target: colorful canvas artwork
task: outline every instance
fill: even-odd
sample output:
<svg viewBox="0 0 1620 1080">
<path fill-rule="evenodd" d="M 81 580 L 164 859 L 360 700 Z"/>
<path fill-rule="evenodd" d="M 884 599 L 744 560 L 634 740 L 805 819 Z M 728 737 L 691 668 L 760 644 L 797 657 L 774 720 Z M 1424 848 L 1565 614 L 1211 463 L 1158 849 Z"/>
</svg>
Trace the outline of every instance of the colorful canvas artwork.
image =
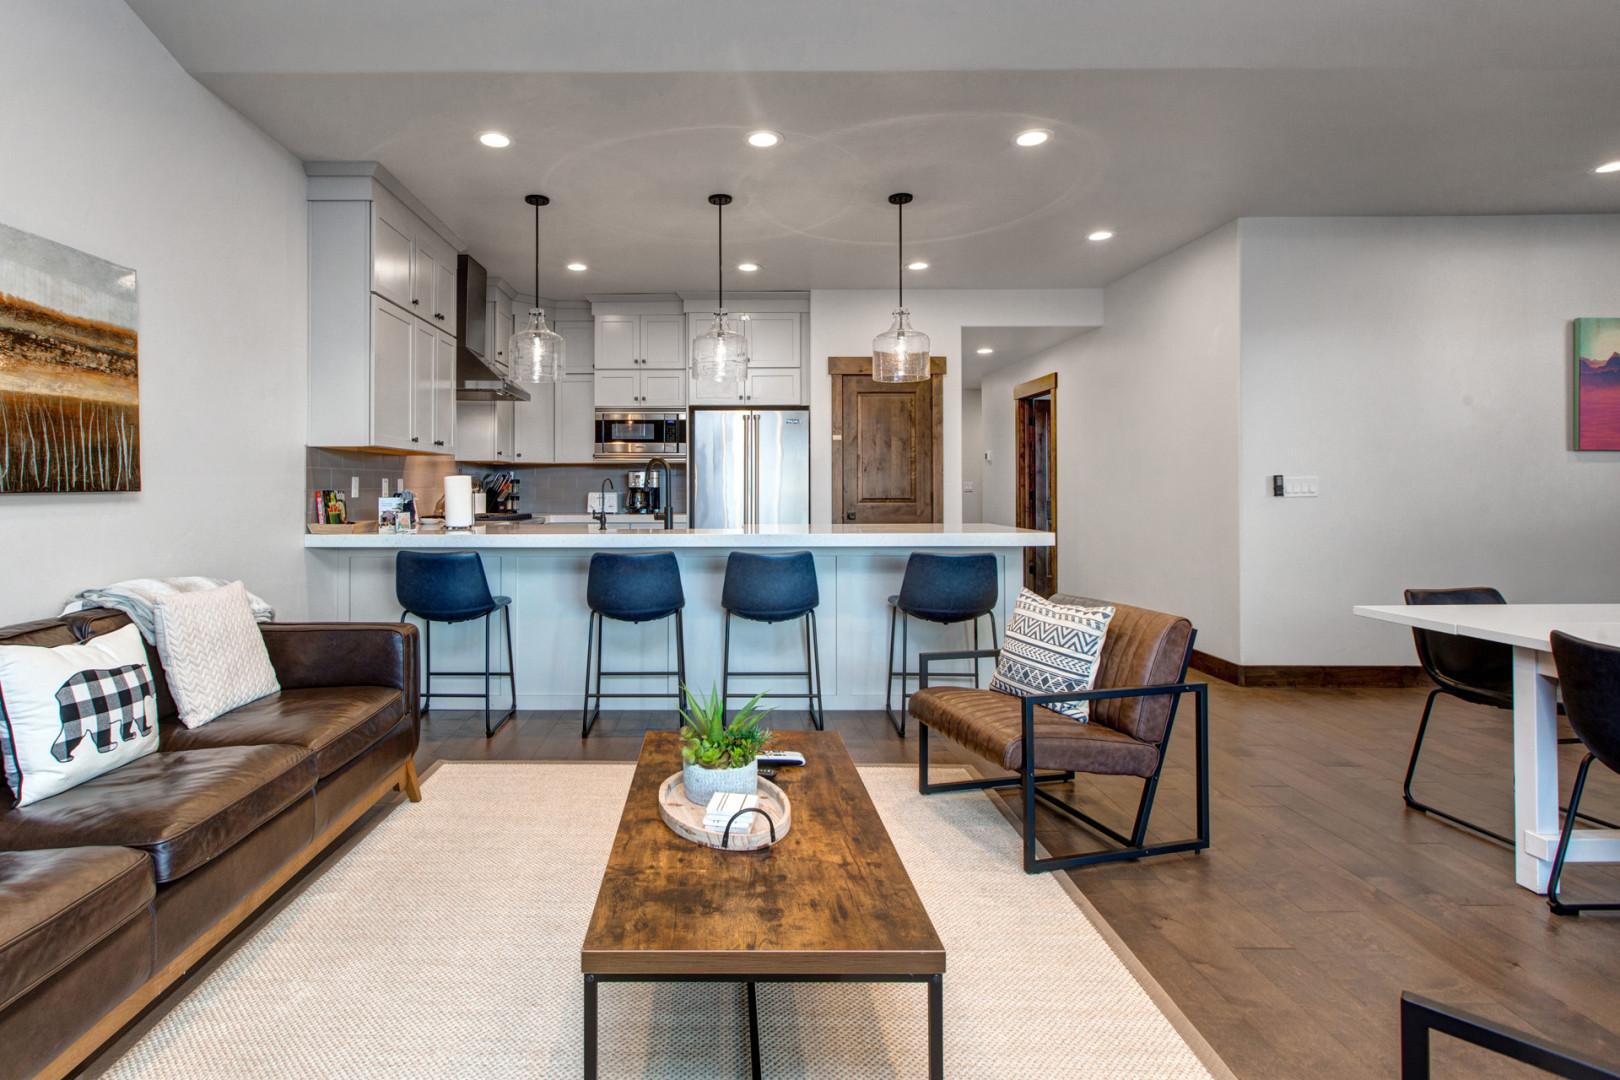
<svg viewBox="0 0 1620 1080">
<path fill-rule="evenodd" d="M 27 232 L 0 225 L 0 495 L 14 493 L 139 491 L 140 487 L 136 272 Z"/>
<path fill-rule="evenodd" d="M 1575 381 L 1575 449 L 1620 451 L 1620 318 L 1579 318 L 1574 321 Z"/>
</svg>

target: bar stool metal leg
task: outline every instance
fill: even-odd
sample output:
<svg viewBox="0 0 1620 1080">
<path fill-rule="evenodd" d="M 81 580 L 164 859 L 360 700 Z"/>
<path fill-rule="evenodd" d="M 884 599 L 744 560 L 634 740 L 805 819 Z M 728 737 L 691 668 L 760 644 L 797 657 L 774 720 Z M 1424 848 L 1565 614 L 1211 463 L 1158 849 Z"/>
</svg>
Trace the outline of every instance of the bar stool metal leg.
<svg viewBox="0 0 1620 1080">
<path fill-rule="evenodd" d="M 724 614 L 723 623 L 722 689 L 721 700 L 723 726 L 729 727 L 729 704 L 730 700 L 729 687 L 730 668 L 729 659 L 731 616 L 729 611 Z"/>
<path fill-rule="evenodd" d="M 592 660 L 595 652 L 596 630 L 596 622 L 601 616 L 593 611 L 588 618 L 587 639 L 587 654 L 585 668 L 585 680 L 582 710 L 582 738 L 588 737 L 593 726 L 595 718 L 591 710 Z M 600 656 L 595 660 L 600 665 Z"/>
<path fill-rule="evenodd" d="M 688 709 L 686 692 L 687 686 L 684 644 L 684 631 L 682 617 L 682 612 L 678 610 L 674 614 L 676 632 L 678 685 L 677 691 L 678 709 L 676 720 L 677 730 L 683 723 L 681 713 Z"/>
<path fill-rule="evenodd" d="M 824 684 L 822 678 L 820 660 L 819 628 L 814 609 L 809 614 L 811 639 L 814 647 L 814 659 L 816 698 L 816 709 L 815 718 L 817 730 L 825 730 Z"/>
</svg>

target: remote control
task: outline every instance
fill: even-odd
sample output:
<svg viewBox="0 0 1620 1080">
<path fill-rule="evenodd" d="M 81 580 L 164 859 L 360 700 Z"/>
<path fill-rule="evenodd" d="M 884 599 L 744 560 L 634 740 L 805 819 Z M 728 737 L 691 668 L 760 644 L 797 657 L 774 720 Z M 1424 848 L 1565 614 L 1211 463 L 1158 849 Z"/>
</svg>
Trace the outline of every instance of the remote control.
<svg viewBox="0 0 1620 1080">
<path fill-rule="evenodd" d="M 761 765 L 774 766 L 805 766 L 805 758 L 803 754 L 797 751 L 775 750 L 766 750 L 757 755 L 757 760 Z"/>
</svg>

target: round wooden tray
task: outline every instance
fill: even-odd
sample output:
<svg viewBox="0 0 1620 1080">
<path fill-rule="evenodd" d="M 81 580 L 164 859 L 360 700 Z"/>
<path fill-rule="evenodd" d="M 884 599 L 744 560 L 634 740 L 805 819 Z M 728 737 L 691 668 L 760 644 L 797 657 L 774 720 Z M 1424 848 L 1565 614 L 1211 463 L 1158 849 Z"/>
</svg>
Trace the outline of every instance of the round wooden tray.
<svg viewBox="0 0 1620 1080">
<path fill-rule="evenodd" d="M 721 848 L 724 837 L 721 832 L 706 829 L 703 824 L 706 807 L 692 803 L 686 798 L 682 773 L 677 772 L 659 786 L 659 814 L 672 831 L 686 839 L 715 848 Z M 788 832 L 791 825 L 791 804 L 785 793 L 771 781 L 759 778 L 757 792 L 761 809 L 768 813 L 775 826 L 775 840 L 780 841 Z M 739 820 L 751 822 L 750 830 L 745 833 L 732 833 L 726 851 L 751 851 L 770 846 L 773 842 L 770 828 L 763 816 L 754 812 Z"/>
</svg>

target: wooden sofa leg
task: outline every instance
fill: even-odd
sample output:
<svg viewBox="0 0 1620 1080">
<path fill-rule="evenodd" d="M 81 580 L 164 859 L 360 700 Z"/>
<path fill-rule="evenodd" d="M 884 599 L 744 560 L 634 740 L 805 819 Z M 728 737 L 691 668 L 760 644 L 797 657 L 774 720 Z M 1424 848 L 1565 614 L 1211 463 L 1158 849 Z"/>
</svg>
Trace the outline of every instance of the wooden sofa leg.
<svg viewBox="0 0 1620 1080">
<path fill-rule="evenodd" d="M 400 788 L 411 802 L 422 802 L 422 795 L 416 770 L 413 760 L 407 760 L 403 768 L 402 777 Z"/>
</svg>

